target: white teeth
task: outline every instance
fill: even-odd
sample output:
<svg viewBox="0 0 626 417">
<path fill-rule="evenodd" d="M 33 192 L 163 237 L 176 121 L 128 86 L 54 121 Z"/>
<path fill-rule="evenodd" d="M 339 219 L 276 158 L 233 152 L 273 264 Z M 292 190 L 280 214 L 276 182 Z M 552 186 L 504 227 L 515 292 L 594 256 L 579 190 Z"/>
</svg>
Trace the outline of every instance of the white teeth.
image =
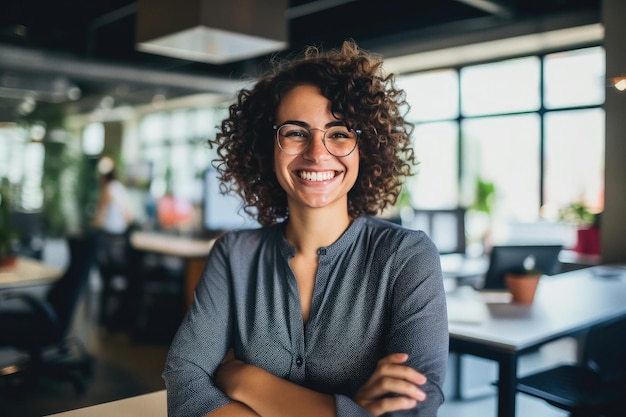
<svg viewBox="0 0 626 417">
<path fill-rule="evenodd" d="M 300 171 L 300 177 L 303 179 L 310 181 L 323 181 L 327 180 L 332 179 L 335 175 L 333 171 L 317 172 L 310 172 Z"/>
</svg>

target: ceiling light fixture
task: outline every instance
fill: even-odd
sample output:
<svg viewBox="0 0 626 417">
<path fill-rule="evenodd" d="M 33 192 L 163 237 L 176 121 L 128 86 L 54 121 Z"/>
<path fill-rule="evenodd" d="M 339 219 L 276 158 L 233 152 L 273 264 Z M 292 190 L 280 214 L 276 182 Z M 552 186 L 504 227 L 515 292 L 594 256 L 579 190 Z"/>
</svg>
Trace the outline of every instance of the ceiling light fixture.
<svg viewBox="0 0 626 417">
<path fill-rule="evenodd" d="M 608 81 L 608 86 L 616 88 L 618 91 L 622 92 L 626 90 L 626 75 L 621 75 L 621 76 L 609 78 Z"/>
<path fill-rule="evenodd" d="M 222 64 L 278 51 L 287 47 L 287 20 L 285 16 L 287 8 L 287 0 L 270 0 L 266 1 L 250 0 L 182 0 L 174 2 L 170 0 L 139 0 L 137 16 L 137 47 L 140 51 L 213 64 Z"/>
</svg>

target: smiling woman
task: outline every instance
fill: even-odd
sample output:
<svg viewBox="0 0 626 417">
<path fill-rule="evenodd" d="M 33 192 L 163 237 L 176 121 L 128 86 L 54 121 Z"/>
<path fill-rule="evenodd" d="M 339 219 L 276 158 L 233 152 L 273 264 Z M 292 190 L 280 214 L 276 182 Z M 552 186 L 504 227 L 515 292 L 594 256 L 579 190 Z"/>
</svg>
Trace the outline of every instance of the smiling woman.
<svg viewBox="0 0 626 417">
<path fill-rule="evenodd" d="M 228 232 L 215 242 L 195 292 L 195 299 L 171 346 L 164 373 L 167 390 L 169 415 L 251 416 L 296 415 L 305 417 L 393 415 L 434 416 L 443 401 L 442 386 L 447 364 L 448 340 L 445 298 L 438 251 L 425 232 L 412 230 L 372 217 L 394 203 L 416 160 L 409 142 L 413 126 L 404 120 L 406 109 L 404 92 L 395 86 L 395 77 L 382 73 L 382 61 L 347 41 L 341 49 L 324 52 L 310 47 L 296 60 L 279 62 L 250 89 L 242 89 L 211 145 L 218 147 L 214 164 L 222 181 L 243 198 L 245 208 L 264 227 Z"/>
<path fill-rule="evenodd" d="M 286 120 L 276 132 L 276 143 L 274 154 L 274 167 L 278 181 L 287 194 L 290 216 L 302 216 L 304 207 L 319 208 L 336 205 L 345 218 L 346 224 L 340 226 L 341 230 L 345 229 L 349 219 L 345 212 L 348 205 L 348 192 L 355 184 L 359 169 L 359 154 L 354 151 L 357 145 L 357 135 L 355 131 L 340 123 L 345 124 L 331 113 L 331 102 L 322 95 L 318 87 L 303 85 L 295 87 L 285 94 L 277 109 L 277 118 L 279 122 Z M 327 244 L 336 239 L 336 233 L 330 233 L 331 239 Z M 302 126 L 325 126 L 326 130 L 319 128 L 311 128 Z M 333 140 L 331 135 L 341 138 Z M 312 133 L 320 131 L 317 136 Z"/>
</svg>

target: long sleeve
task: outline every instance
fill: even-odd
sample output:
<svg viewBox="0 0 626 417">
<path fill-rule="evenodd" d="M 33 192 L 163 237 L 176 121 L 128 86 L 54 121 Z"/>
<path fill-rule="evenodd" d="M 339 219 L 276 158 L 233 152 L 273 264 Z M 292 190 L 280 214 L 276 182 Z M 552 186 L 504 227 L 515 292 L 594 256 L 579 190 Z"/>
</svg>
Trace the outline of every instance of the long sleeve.
<svg viewBox="0 0 626 417">
<path fill-rule="evenodd" d="M 208 258 L 206 266 L 195 292 L 196 299 L 191 307 L 173 340 L 166 362 L 165 370 L 163 374 L 167 390 L 168 416 L 202 416 L 232 401 L 214 384 L 213 376 L 229 348 L 232 313 L 229 294 L 230 290 L 224 246 L 218 240 Z"/>
<path fill-rule="evenodd" d="M 427 399 L 413 410 L 391 413 L 390 416 L 423 416 L 436 417 L 439 406 L 444 402 L 443 385 L 448 359 L 449 338 L 445 295 L 438 251 L 432 242 L 427 241 L 413 247 L 405 246 L 396 254 L 396 261 L 398 274 L 393 287 L 391 328 L 389 336 L 388 352 L 404 352 L 410 354 L 407 364 L 426 375 L 428 382 L 421 388 L 427 393 Z"/>
<path fill-rule="evenodd" d="M 289 266 L 289 260 L 296 252 L 285 239 L 280 227 L 227 233 L 216 242 L 196 290 L 194 302 L 173 341 L 163 374 L 168 392 L 168 409 L 171 416 L 202 416 L 232 401 L 213 383 L 213 376 L 229 348 L 234 348 L 236 357 L 246 363 L 260 367 L 283 379 L 334 397 L 338 417 L 368 417 L 368 413 L 350 399 L 373 373 L 379 359 L 391 353 L 404 352 L 410 355 L 408 364 L 427 376 L 428 382 L 424 388 L 428 396 L 427 400 L 409 412 L 392 414 L 434 417 L 443 399 L 441 389 L 447 363 L 448 334 L 444 291 L 437 249 L 423 232 L 407 230 L 376 219 L 359 217 L 340 239 L 328 247 L 319 249 L 319 262 L 309 320 L 304 324 L 295 276 Z"/>
<path fill-rule="evenodd" d="M 336 411 L 338 417 L 374 417 L 364 409 L 354 402 L 349 396 L 336 394 L 333 396 L 335 397 Z"/>
</svg>

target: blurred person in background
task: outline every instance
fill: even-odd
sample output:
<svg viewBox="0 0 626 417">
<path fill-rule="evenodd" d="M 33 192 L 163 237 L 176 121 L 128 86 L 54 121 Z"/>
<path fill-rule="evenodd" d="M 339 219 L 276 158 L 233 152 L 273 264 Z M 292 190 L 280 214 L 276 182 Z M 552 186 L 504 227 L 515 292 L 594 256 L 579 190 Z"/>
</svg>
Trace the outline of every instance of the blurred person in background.
<svg viewBox="0 0 626 417">
<path fill-rule="evenodd" d="M 130 238 L 131 227 L 134 217 L 129 195 L 126 187 L 118 179 L 113 161 L 108 157 L 104 157 L 98 162 L 99 182 L 99 194 L 93 224 L 98 240 L 97 262 L 101 280 L 100 307 L 100 323 L 111 330 L 122 330 L 132 325 L 139 280 L 130 276 L 130 253 L 131 249 Z"/>
</svg>

